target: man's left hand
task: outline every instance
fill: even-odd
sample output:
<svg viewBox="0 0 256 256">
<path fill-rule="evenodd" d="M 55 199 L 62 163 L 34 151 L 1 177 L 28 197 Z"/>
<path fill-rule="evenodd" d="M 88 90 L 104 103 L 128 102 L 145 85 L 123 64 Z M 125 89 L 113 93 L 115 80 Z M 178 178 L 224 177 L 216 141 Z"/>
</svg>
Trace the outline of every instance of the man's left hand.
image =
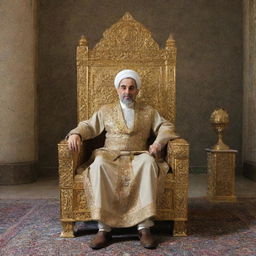
<svg viewBox="0 0 256 256">
<path fill-rule="evenodd" d="M 149 153 L 155 157 L 158 157 L 158 155 L 160 152 L 162 148 L 161 144 L 157 143 L 153 143 L 155 144 L 150 145 L 149 149 Z"/>
</svg>

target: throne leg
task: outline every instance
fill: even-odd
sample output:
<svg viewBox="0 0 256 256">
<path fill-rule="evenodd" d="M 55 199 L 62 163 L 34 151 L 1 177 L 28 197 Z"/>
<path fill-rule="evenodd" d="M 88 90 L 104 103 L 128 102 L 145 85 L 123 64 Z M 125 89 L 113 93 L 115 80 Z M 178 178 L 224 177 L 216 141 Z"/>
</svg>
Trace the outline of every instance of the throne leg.
<svg viewBox="0 0 256 256">
<path fill-rule="evenodd" d="M 187 228 L 186 221 L 174 221 L 174 223 L 173 236 L 180 237 L 188 236 L 187 235 Z"/>
<path fill-rule="evenodd" d="M 64 221 L 61 222 L 62 226 L 62 231 L 60 237 L 65 238 L 72 238 L 76 237 L 74 235 L 74 222 L 62 222 Z"/>
</svg>

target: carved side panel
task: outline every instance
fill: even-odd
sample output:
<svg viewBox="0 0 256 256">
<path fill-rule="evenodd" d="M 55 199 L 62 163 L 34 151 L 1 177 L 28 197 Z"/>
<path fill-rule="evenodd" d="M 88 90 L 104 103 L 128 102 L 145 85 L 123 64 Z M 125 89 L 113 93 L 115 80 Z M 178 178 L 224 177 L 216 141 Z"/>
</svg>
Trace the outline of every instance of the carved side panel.
<svg viewBox="0 0 256 256">
<path fill-rule="evenodd" d="M 157 209 L 172 210 L 174 209 L 173 198 L 173 192 L 171 188 L 165 188 L 164 192 L 157 198 Z"/>
<path fill-rule="evenodd" d="M 83 190 L 74 190 L 74 211 L 79 212 L 83 212 L 88 210 L 87 201 L 86 202 L 85 191 Z"/>
<path fill-rule="evenodd" d="M 175 218 L 180 219 L 185 219 L 187 218 L 188 204 L 188 173 L 189 165 L 188 160 L 183 160 L 176 159 L 174 160 L 175 176 L 175 194 L 174 196 L 175 200 L 174 204 L 175 210 Z"/>
<path fill-rule="evenodd" d="M 72 219 L 73 217 L 73 190 L 71 189 L 61 189 L 60 193 L 61 203 L 61 219 Z"/>
<path fill-rule="evenodd" d="M 86 201 L 85 193 L 84 189 L 75 189 L 74 192 L 73 204 L 74 206 L 74 212 L 73 210 L 74 219 L 78 221 L 86 221 L 91 220 L 91 214 Z"/>
<path fill-rule="evenodd" d="M 68 149 L 67 143 L 61 143 L 59 144 L 58 145 L 58 149 L 59 167 L 59 179 L 60 187 L 63 188 L 67 187 L 72 187 L 73 183 L 73 164 L 72 157 L 69 150 Z"/>
</svg>

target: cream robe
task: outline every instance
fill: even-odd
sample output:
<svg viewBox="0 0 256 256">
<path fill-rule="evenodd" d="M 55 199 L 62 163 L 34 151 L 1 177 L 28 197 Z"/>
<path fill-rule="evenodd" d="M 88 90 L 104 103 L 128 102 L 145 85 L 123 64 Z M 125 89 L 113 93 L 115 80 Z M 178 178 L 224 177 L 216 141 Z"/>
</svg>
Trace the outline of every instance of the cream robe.
<svg viewBox="0 0 256 256">
<path fill-rule="evenodd" d="M 156 202 L 157 188 L 161 186 L 162 177 L 168 172 L 168 164 L 162 161 L 157 163 L 153 157 L 148 152 L 148 147 L 147 142 L 152 130 L 156 137 L 155 142 L 165 145 L 170 139 L 178 137 L 175 133 L 173 124 L 162 118 L 156 110 L 149 106 L 136 103 L 134 107 L 135 112 L 133 129 L 129 129 L 126 124 L 120 104 L 120 103 L 102 106 L 89 120 L 80 122 L 77 128 L 71 130 L 69 134 L 77 133 L 81 135 L 83 140 L 94 138 L 105 130 L 106 136 L 104 147 L 94 151 L 91 158 L 88 163 L 79 168 L 83 170 L 86 198 L 90 208 L 93 220 L 98 220 L 112 227 L 127 227 L 135 225 L 147 219 L 156 215 Z"/>
</svg>

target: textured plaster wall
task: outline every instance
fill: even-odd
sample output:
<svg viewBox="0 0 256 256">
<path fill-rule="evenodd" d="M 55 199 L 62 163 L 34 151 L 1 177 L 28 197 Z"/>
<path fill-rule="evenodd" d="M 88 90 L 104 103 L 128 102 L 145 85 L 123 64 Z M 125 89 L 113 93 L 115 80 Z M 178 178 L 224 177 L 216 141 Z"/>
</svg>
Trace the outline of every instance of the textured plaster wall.
<svg viewBox="0 0 256 256">
<path fill-rule="evenodd" d="M 256 0 L 244 0 L 244 109 L 243 126 L 244 130 L 243 151 L 243 161 L 247 161 L 252 162 L 256 167 L 256 18 Z"/>
<path fill-rule="evenodd" d="M 209 123 L 209 116 L 216 107 L 223 107 L 229 112 L 231 124 L 223 140 L 234 149 L 239 149 L 238 164 L 241 164 L 242 117 L 242 0 L 142 0 L 115 0 L 109 1 L 97 0 L 63 0 L 59 1 L 39 0 L 39 79 L 38 90 L 39 112 L 39 160 L 42 168 L 49 168 L 42 171 L 46 174 L 52 172 L 51 167 L 57 166 L 57 154 L 56 145 L 76 123 L 76 67 L 75 55 L 77 43 L 81 35 L 85 34 L 89 42 L 89 47 L 93 47 L 101 38 L 103 32 L 122 17 L 124 13 L 128 11 L 151 31 L 155 40 L 163 47 L 170 32 L 174 34 L 178 48 L 177 63 L 177 131 L 191 143 L 191 167 L 206 167 L 206 155 L 203 148 L 211 146 L 215 143 L 216 137 Z"/>
<path fill-rule="evenodd" d="M 32 0 L 1 0 L 0 4 L 0 89 L 0 139 L 1 143 L 0 148 L 0 164 L 6 164 L 33 161 L 36 159 L 36 149 L 35 112 L 35 95 L 36 91 L 35 86 L 35 2 Z"/>
</svg>

